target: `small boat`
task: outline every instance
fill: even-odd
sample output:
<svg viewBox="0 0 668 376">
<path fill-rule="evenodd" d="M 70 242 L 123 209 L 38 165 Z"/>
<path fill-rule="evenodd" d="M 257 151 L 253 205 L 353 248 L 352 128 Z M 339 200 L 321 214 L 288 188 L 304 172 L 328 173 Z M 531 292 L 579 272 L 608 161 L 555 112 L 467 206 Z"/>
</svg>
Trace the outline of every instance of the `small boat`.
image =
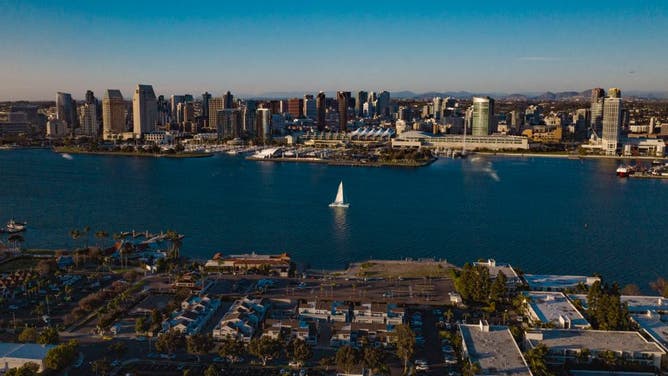
<svg viewBox="0 0 668 376">
<path fill-rule="evenodd" d="M 337 208 L 348 208 L 350 203 L 346 203 L 344 200 L 343 185 L 342 180 L 339 185 L 336 197 L 334 201 L 335 202 L 330 203 L 328 207 Z"/>
<path fill-rule="evenodd" d="M 634 166 L 627 165 L 625 166 L 619 166 L 616 171 L 616 175 L 619 177 L 627 177 L 635 173 L 636 169 Z"/>
<path fill-rule="evenodd" d="M 27 223 L 25 222 L 18 222 L 13 219 L 11 219 L 6 225 L 6 231 L 9 233 L 15 233 L 25 231 L 27 227 Z"/>
</svg>

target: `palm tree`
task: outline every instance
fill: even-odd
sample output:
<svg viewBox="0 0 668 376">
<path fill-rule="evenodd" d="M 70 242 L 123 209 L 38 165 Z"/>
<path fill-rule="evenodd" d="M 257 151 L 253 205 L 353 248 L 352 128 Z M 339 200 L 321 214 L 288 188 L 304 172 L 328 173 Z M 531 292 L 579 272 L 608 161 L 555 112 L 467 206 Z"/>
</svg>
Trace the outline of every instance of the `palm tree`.
<svg viewBox="0 0 668 376">
<path fill-rule="evenodd" d="M 12 247 L 15 249 L 19 250 L 17 246 L 17 244 L 23 243 L 25 240 L 23 236 L 19 234 L 13 234 L 8 237 L 8 241 L 12 243 Z"/>
<path fill-rule="evenodd" d="M 71 238 L 75 241 L 75 247 L 76 245 L 76 241 L 81 237 L 81 233 L 80 230 L 76 229 L 72 229 L 71 231 L 70 229 L 70 234 Z"/>
<path fill-rule="evenodd" d="M 166 234 L 165 235 L 165 239 L 166 239 L 171 242 L 170 249 L 170 257 L 177 258 L 179 257 L 180 248 L 182 244 L 182 237 L 176 232 L 172 230 L 168 230 Z"/>
<path fill-rule="evenodd" d="M 87 249 L 88 249 L 89 243 L 89 236 L 90 228 L 89 226 L 85 226 L 82 231 L 86 238 L 85 247 Z"/>
<path fill-rule="evenodd" d="M 103 247 L 99 244 L 99 242 L 106 238 L 108 238 L 109 234 L 106 232 L 102 230 L 95 232 L 95 237 L 98 239 L 98 247 L 101 248 Z"/>
</svg>

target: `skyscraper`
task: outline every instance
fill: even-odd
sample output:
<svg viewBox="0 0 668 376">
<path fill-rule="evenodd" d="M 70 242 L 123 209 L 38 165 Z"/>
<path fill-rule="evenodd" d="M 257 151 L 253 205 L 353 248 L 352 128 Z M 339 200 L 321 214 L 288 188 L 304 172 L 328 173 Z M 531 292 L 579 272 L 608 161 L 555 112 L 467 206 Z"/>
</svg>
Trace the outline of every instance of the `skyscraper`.
<svg viewBox="0 0 668 376">
<path fill-rule="evenodd" d="M 356 116 L 362 117 L 364 115 L 363 110 L 364 102 L 365 104 L 368 100 L 369 96 L 367 91 L 358 91 L 357 94 L 355 105 L 355 110 Z"/>
<path fill-rule="evenodd" d="M 66 122 L 67 126 L 72 129 L 77 126 L 76 115 L 76 108 L 75 103 L 72 98 L 71 94 L 67 93 L 59 92 L 58 91 L 56 101 L 56 115 L 57 119 Z"/>
<path fill-rule="evenodd" d="M 473 97 L 472 116 L 472 136 L 485 136 L 490 134 L 493 130 L 494 106 L 494 100 L 488 97 Z"/>
<path fill-rule="evenodd" d="M 145 133 L 153 131 L 156 129 L 157 117 L 157 98 L 151 85 L 137 84 L 133 98 L 133 131 L 135 135 L 140 136 Z"/>
<path fill-rule="evenodd" d="M 324 92 L 320 91 L 316 97 L 317 117 L 317 127 L 319 131 L 324 131 L 326 124 L 326 97 Z"/>
<path fill-rule="evenodd" d="M 182 113 L 179 113 L 179 103 L 185 103 L 185 95 L 172 95 L 170 98 L 170 119 L 172 123 L 176 122 L 177 123 L 182 123 Z"/>
<path fill-rule="evenodd" d="M 218 125 L 217 130 L 219 138 L 235 138 L 240 136 L 242 129 L 242 113 L 240 109 L 224 109 L 218 111 Z"/>
<path fill-rule="evenodd" d="M 597 137 L 601 135 L 602 124 L 603 114 L 603 104 L 605 95 L 605 91 L 601 88 L 593 88 L 592 91 L 590 113 L 591 119 L 591 125 L 590 123 L 591 130 Z"/>
<path fill-rule="evenodd" d="M 303 112 L 304 116 L 310 119 L 315 120 L 317 117 L 317 107 L 316 102 L 313 95 L 309 94 L 308 94 L 304 96 L 303 103 Z"/>
<path fill-rule="evenodd" d="M 99 130 L 97 118 L 97 105 L 94 103 L 85 103 L 79 107 L 79 122 L 81 126 L 79 133 L 86 136 L 97 138 L 99 134 Z"/>
<path fill-rule="evenodd" d="M 288 99 L 288 111 L 287 111 L 291 116 L 292 118 L 296 119 L 303 118 L 303 100 L 300 98 L 292 98 Z"/>
<path fill-rule="evenodd" d="M 608 93 L 608 97 L 604 99 L 603 106 L 602 129 L 602 134 L 601 139 L 604 152 L 609 155 L 615 155 L 618 145 L 620 127 L 621 129 L 622 115 L 621 90 L 616 88 L 611 88 Z"/>
<path fill-rule="evenodd" d="M 348 105 L 350 98 L 350 92 L 346 91 L 338 91 L 337 94 L 338 109 L 339 121 L 339 132 L 347 132 L 348 112 Z"/>
<path fill-rule="evenodd" d="M 252 137 L 256 136 L 257 132 L 257 102 L 253 100 L 247 100 L 243 109 L 243 133 L 247 135 Z"/>
<path fill-rule="evenodd" d="M 224 106 L 225 109 L 230 109 L 234 108 L 234 98 L 230 91 L 227 91 L 225 95 L 223 96 Z"/>
<path fill-rule="evenodd" d="M 382 117 L 386 117 L 390 115 L 390 93 L 387 91 L 382 91 L 379 95 L 377 100 L 378 102 L 376 106 L 377 108 L 377 113 Z"/>
<path fill-rule="evenodd" d="M 270 109 L 257 109 L 257 137 L 261 139 L 265 144 L 271 137 L 271 119 L 272 115 Z"/>
<path fill-rule="evenodd" d="M 218 117 L 219 111 L 224 109 L 224 100 L 221 96 L 216 98 L 211 98 L 208 102 L 208 128 L 213 129 L 218 129 L 219 125 L 218 121 Z"/>
<path fill-rule="evenodd" d="M 207 125 L 208 127 L 209 107 L 209 101 L 212 97 L 210 93 L 206 92 L 202 94 L 202 106 L 201 115 L 204 119 L 206 127 Z"/>
<path fill-rule="evenodd" d="M 442 98 L 440 97 L 434 97 L 433 100 L 433 115 L 434 119 L 439 120 L 441 119 L 443 111 L 444 111 L 444 103 Z"/>
<path fill-rule="evenodd" d="M 107 89 L 103 97 L 103 105 L 102 109 L 103 115 L 103 134 L 105 138 L 109 134 L 117 134 L 125 131 L 125 113 L 126 109 L 125 102 L 120 91 L 113 89 Z"/>
<path fill-rule="evenodd" d="M 97 104 L 97 100 L 94 95 L 94 92 L 88 89 L 85 95 L 85 103 L 90 104 Z"/>
</svg>

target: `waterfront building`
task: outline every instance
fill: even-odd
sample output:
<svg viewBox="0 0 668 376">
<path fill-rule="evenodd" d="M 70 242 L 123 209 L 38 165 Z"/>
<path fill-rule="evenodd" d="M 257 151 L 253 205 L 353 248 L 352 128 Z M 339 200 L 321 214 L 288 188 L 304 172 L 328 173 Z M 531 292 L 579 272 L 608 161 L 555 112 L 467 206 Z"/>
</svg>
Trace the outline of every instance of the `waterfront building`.
<svg viewBox="0 0 668 376">
<path fill-rule="evenodd" d="M 418 131 L 405 131 L 391 141 L 393 148 L 419 148 L 440 149 L 444 150 L 449 149 L 462 149 L 464 142 L 462 135 L 440 135 L 436 136 L 429 133 Z M 528 138 L 523 136 L 495 135 L 486 135 L 482 136 L 466 136 L 465 145 L 467 150 L 485 149 L 490 150 L 529 150 Z"/>
<path fill-rule="evenodd" d="M 253 253 L 249 254 L 232 255 L 224 256 L 218 253 L 211 259 L 206 262 L 205 267 L 207 270 L 227 273 L 235 273 L 255 269 L 267 268 L 270 273 L 274 273 L 282 277 L 288 277 L 292 265 L 290 256 L 286 253 L 274 255 L 266 255 Z"/>
<path fill-rule="evenodd" d="M 622 123 L 622 112 L 621 91 L 616 88 L 611 88 L 609 91 L 609 96 L 603 100 L 603 106 L 602 131 L 601 140 L 603 149 L 606 154 L 611 155 L 617 154 L 616 153 L 619 141 L 619 135 Z"/>
<path fill-rule="evenodd" d="M 660 368 L 662 360 L 666 353 L 658 344 L 646 340 L 639 332 L 631 331 L 613 331 L 566 329 L 541 329 L 537 328 L 525 332 L 525 345 L 528 350 L 542 344 L 548 348 L 546 359 L 548 364 L 559 365 L 578 360 L 582 351 L 586 348 L 588 355 L 587 359 L 596 359 L 602 353 L 610 351 L 623 357 L 627 361 L 642 365 Z"/>
<path fill-rule="evenodd" d="M 363 117 L 364 115 L 364 104 L 368 102 L 369 95 L 367 91 L 358 91 L 357 94 L 355 104 L 355 115 L 359 117 Z"/>
<path fill-rule="evenodd" d="M 154 131 L 156 129 L 157 117 L 157 100 L 152 86 L 150 85 L 138 84 L 133 95 L 133 131 L 136 137 L 148 132 Z"/>
<path fill-rule="evenodd" d="M 71 134 L 71 129 L 66 121 L 57 119 L 50 119 L 46 125 L 46 137 L 52 139 L 65 137 Z"/>
<path fill-rule="evenodd" d="M 506 263 L 499 263 L 493 259 L 489 259 L 486 261 L 481 261 L 473 262 L 473 266 L 481 266 L 487 268 L 491 279 L 493 280 L 497 278 L 500 273 L 503 273 L 506 278 L 506 284 L 509 289 L 513 290 L 520 286 L 522 283 L 521 279 L 517 273 L 511 265 Z"/>
<path fill-rule="evenodd" d="M 504 326 L 491 326 L 485 321 L 480 321 L 479 325 L 469 325 L 465 324 L 459 325 L 459 329 L 462 341 L 462 348 L 463 356 L 468 359 L 471 363 L 477 363 L 480 367 L 480 373 L 487 375 L 526 376 L 533 376 L 524 358 L 508 327 Z"/>
<path fill-rule="evenodd" d="M 180 104 L 185 103 L 185 95 L 172 95 L 170 99 L 170 119 L 172 123 L 175 122 L 179 124 L 183 122 L 182 115 L 182 106 L 179 106 Z"/>
<path fill-rule="evenodd" d="M 156 125 L 159 126 L 166 125 L 176 120 L 173 117 L 175 113 L 171 113 L 170 106 L 169 100 L 168 102 L 163 95 L 159 95 L 157 101 L 157 116 Z"/>
<path fill-rule="evenodd" d="M 573 328 L 582 329 L 590 328 L 590 324 L 568 299 L 562 292 L 547 292 L 532 291 L 523 293 L 526 303 L 528 316 L 534 325 L 552 325 L 558 328 L 569 329 Z"/>
<path fill-rule="evenodd" d="M 106 140 L 107 136 L 113 134 L 119 134 L 125 132 L 126 105 L 121 93 L 119 90 L 109 89 L 104 92 L 102 109 L 103 115 L 103 135 Z"/>
<path fill-rule="evenodd" d="M 631 319 L 639 326 L 642 331 L 646 334 L 664 350 L 668 352 L 668 317 L 666 314 L 662 314 L 656 311 L 649 310 L 642 314 L 631 315 Z M 662 311 L 666 313 L 666 310 Z"/>
<path fill-rule="evenodd" d="M 97 138 L 99 134 L 99 128 L 97 118 L 97 105 L 94 103 L 85 103 L 79 107 L 79 120 L 80 126 L 79 134 L 95 138 Z"/>
<path fill-rule="evenodd" d="M 212 129 L 218 129 L 218 112 L 224 109 L 224 100 L 221 96 L 217 98 L 211 98 L 208 102 L 208 127 Z"/>
<path fill-rule="evenodd" d="M 65 122 L 70 129 L 73 129 L 77 127 L 76 102 L 72 98 L 71 94 L 62 92 L 58 92 L 56 100 L 56 119 L 60 120 Z"/>
<path fill-rule="evenodd" d="M 444 102 L 443 104 L 443 99 L 439 97 L 434 97 L 433 100 L 433 111 L 432 109 L 433 117 L 434 119 L 439 120 L 441 119 L 444 108 L 443 109 Z"/>
<path fill-rule="evenodd" d="M 493 129 L 494 109 L 494 100 L 489 97 L 473 97 L 472 122 L 472 136 L 486 136 L 492 133 Z"/>
<path fill-rule="evenodd" d="M 240 136 L 242 132 L 243 125 L 242 112 L 240 109 L 233 109 L 230 108 L 217 111 L 217 132 L 220 139 L 229 138 L 236 138 Z"/>
<path fill-rule="evenodd" d="M 271 139 L 271 110 L 262 108 L 257 110 L 257 130 L 256 132 L 258 137 L 265 143 Z"/>
<path fill-rule="evenodd" d="M 251 137 L 255 137 L 257 134 L 257 102 L 253 100 L 247 100 L 243 108 L 242 114 L 243 118 L 243 131 L 242 133 Z"/>
<path fill-rule="evenodd" d="M 600 277 L 590 276 L 556 275 L 523 274 L 523 277 L 529 286 L 530 289 L 534 291 L 563 291 L 572 288 L 576 288 L 579 284 L 588 287 L 599 281 L 600 283 Z"/>
<path fill-rule="evenodd" d="M 303 118 L 304 112 L 303 114 L 304 103 L 303 105 L 303 100 L 300 98 L 292 98 L 288 100 L 288 109 L 287 111 L 290 116 L 294 119 L 299 119 Z"/>
<path fill-rule="evenodd" d="M 317 119 L 317 125 L 318 131 L 323 131 L 326 126 L 326 97 L 324 92 L 320 91 L 316 97 Z"/>
<path fill-rule="evenodd" d="M 224 109 L 230 109 L 234 108 L 234 98 L 230 91 L 227 91 L 223 98 Z"/>
<path fill-rule="evenodd" d="M 310 119 L 315 120 L 317 119 L 317 104 L 315 99 L 313 95 L 309 94 L 308 94 L 304 96 L 303 103 L 303 112 L 304 116 Z"/>
<path fill-rule="evenodd" d="M 348 105 L 350 98 L 350 92 L 344 91 L 338 91 L 337 94 L 338 109 L 339 121 L 339 132 L 347 132 L 348 112 Z"/>
</svg>

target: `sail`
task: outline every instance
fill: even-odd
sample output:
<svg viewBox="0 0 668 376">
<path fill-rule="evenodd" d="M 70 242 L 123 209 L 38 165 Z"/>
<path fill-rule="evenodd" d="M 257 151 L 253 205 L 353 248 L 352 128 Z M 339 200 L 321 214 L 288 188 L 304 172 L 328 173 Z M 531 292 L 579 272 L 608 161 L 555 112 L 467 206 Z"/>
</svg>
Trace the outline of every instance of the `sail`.
<svg viewBox="0 0 668 376">
<path fill-rule="evenodd" d="M 343 203 L 344 203 L 343 188 L 343 184 L 341 181 L 339 186 L 337 194 L 334 202 L 338 204 Z"/>
</svg>

